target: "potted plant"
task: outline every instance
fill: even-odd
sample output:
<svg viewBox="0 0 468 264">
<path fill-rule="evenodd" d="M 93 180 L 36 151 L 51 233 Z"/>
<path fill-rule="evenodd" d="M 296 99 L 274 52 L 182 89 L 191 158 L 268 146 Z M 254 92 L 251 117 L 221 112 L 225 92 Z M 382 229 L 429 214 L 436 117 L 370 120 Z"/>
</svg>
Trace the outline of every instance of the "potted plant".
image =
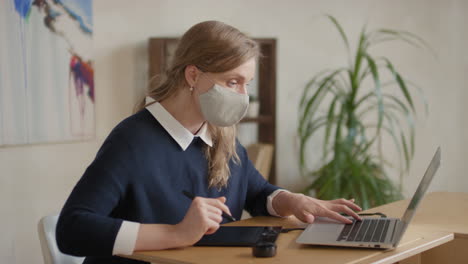
<svg viewBox="0 0 468 264">
<path fill-rule="evenodd" d="M 308 82 L 302 94 L 299 109 L 299 119 L 298 130 L 300 145 L 299 153 L 301 173 L 313 181 L 303 192 L 314 190 L 317 197 L 321 199 L 333 199 L 341 197 L 353 197 L 365 208 L 387 203 L 401 198 L 401 176 L 408 171 L 414 152 L 414 120 L 416 112 L 412 94 L 415 85 L 404 78 L 396 68 L 390 59 L 384 56 L 376 56 L 370 53 L 371 48 L 381 43 L 395 40 L 402 41 L 418 47 L 428 47 L 422 39 L 410 32 L 385 29 L 369 30 L 364 26 L 360 34 L 356 51 L 352 55 L 347 37 L 342 27 L 334 17 L 327 16 L 338 31 L 347 49 L 349 65 L 319 72 Z M 307 166 L 309 158 L 307 144 L 313 135 L 323 135 L 323 154 L 320 168 L 312 170 Z M 384 136 L 390 138 L 399 155 L 400 161 L 396 164 L 388 162 L 382 148 L 382 140 Z M 398 168 L 400 175 L 400 185 L 395 184 L 387 175 L 390 168 Z"/>
</svg>

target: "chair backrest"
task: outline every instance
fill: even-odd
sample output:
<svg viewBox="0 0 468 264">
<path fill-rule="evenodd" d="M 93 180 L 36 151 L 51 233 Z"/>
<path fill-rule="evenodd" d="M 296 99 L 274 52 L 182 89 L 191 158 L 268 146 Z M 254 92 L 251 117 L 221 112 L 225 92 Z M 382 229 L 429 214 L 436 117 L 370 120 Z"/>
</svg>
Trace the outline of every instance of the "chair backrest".
<svg viewBox="0 0 468 264">
<path fill-rule="evenodd" d="M 252 162 L 255 167 L 260 173 L 264 178 L 268 180 L 271 168 L 272 161 L 273 157 L 273 144 L 255 143 L 250 145 L 246 148 L 249 158 Z"/>
<path fill-rule="evenodd" d="M 38 224 L 38 232 L 43 256 L 45 264 L 82 264 L 85 259 L 82 257 L 77 257 L 65 254 L 61 252 L 58 248 L 56 241 L 55 234 L 56 226 L 58 219 L 58 215 L 49 215 L 51 216 L 46 216 L 41 219 Z"/>
</svg>

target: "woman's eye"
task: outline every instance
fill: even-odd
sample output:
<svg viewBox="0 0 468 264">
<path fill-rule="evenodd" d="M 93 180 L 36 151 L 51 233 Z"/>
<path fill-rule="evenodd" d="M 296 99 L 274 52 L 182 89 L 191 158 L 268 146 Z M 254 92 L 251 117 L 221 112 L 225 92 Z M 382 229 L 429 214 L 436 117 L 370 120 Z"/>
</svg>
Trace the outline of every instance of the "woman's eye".
<svg viewBox="0 0 468 264">
<path fill-rule="evenodd" d="M 231 87 L 236 87 L 237 86 L 237 82 L 228 82 L 228 86 Z"/>
</svg>

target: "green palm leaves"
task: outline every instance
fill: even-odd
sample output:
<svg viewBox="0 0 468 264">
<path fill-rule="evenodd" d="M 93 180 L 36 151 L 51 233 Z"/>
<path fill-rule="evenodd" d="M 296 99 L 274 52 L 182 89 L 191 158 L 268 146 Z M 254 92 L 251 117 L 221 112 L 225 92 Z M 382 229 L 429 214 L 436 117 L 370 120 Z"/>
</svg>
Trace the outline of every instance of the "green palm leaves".
<svg viewBox="0 0 468 264">
<path fill-rule="evenodd" d="M 417 47 L 429 47 L 422 39 L 409 32 L 384 29 L 369 31 L 364 27 L 360 34 L 357 48 L 353 56 L 346 34 L 334 16 L 327 16 L 338 31 L 347 49 L 349 60 L 349 66 L 319 72 L 308 82 L 303 92 L 299 109 L 300 166 L 302 174 L 313 177 L 314 181 L 305 191 L 312 189 L 316 190 L 317 197 L 323 199 L 332 199 L 344 197 L 354 197 L 365 209 L 401 198 L 401 186 L 397 187 L 388 177 L 387 172 L 390 167 L 397 168 L 401 175 L 408 171 L 414 152 L 414 118 L 416 113 L 411 90 L 416 87 L 404 78 L 388 58 L 372 55 L 369 51 L 371 47 L 383 42 L 398 40 L 403 41 Z M 322 167 L 314 171 L 309 171 L 307 149 L 309 140 L 315 134 L 323 136 Z M 381 140 L 384 136 L 390 138 L 399 156 L 399 161 L 396 167 L 385 159 Z"/>
</svg>

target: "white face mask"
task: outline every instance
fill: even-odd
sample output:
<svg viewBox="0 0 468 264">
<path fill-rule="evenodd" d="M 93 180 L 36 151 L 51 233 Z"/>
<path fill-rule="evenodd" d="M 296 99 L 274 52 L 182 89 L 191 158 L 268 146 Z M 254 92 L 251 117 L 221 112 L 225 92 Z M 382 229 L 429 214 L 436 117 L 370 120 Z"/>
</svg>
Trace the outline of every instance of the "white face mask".
<svg viewBox="0 0 468 264">
<path fill-rule="evenodd" d="M 214 125 L 222 127 L 232 126 L 240 121 L 246 113 L 249 105 L 249 96 L 246 94 L 241 94 L 227 88 L 215 84 L 211 89 L 204 93 L 199 95 L 199 101 L 202 114 L 206 120 Z"/>
</svg>

